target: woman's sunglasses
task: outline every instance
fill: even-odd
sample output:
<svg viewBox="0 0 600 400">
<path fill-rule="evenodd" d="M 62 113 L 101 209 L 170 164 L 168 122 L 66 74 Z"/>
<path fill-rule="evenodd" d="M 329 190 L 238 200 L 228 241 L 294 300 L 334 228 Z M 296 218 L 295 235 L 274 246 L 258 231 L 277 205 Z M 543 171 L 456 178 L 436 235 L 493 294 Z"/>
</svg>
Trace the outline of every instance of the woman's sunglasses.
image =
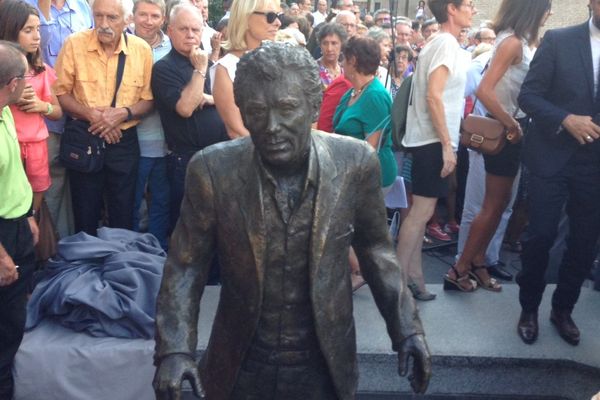
<svg viewBox="0 0 600 400">
<path fill-rule="evenodd" d="M 275 22 L 275 20 L 283 16 L 283 13 L 269 12 L 254 11 L 253 14 L 264 15 L 266 18 L 267 23 L 271 24 Z"/>
</svg>

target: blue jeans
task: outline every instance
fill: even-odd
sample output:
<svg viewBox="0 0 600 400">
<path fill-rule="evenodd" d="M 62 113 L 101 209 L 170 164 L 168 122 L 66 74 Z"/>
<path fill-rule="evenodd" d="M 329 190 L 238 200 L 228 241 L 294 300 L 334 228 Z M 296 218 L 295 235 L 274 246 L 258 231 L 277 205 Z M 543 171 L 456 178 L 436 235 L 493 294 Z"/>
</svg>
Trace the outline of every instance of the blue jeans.
<svg viewBox="0 0 600 400">
<path fill-rule="evenodd" d="M 146 157 L 140 157 L 139 162 L 133 213 L 133 229 L 139 232 L 140 215 L 139 211 L 142 199 L 144 198 L 147 186 L 150 197 L 148 203 L 148 232 L 154 235 L 159 241 L 163 249 L 167 250 L 168 246 L 167 238 L 169 230 L 170 200 L 170 185 L 167 176 L 167 164 L 166 157 L 158 157 L 154 158 Z"/>
<path fill-rule="evenodd" d="M 166 156 L 167 162 L 168 179 L 171 186 L 170 223 L 171 232 L 174 228 L 179 218 L 181 203 L 183 198 L 184 192 L 185 177 L 188 163 L 194 154 L 194 152 L 186 153 L 176 153 L 172 152 Z"/>
<path fill-rule="evenodd" d="M 185 153 L 176 153 L 172 152 L 166 156 L 167 164 L 168 178 L 171 190 L 170 193 L 170 207 L 171 211 L 170 216 L 171 226 L 170 231 L 174 230 L 176 224 L 179 218 L 181 205 L 183 198 L 185 186 L 185 179 L 187 167 L 195 152 Z M 207 284 L 211 285 L 218 284 L 220 277 L 220 270 L 217 256 L 215 256 L 211 262 L 211 268 Z"/>
</svg>

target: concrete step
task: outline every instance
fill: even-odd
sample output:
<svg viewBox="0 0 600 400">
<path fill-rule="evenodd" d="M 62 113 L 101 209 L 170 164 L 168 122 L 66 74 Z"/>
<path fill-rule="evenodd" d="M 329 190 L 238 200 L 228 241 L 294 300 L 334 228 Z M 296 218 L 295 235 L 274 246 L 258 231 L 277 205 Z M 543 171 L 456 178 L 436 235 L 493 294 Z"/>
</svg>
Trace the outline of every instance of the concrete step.
<svg viewBox="0 0 600 400">
<path fill-rule="evenodd" d="M 555 285 L 549 285 L 539 312 L 540 334 L 536 344 L 527 345 L 522 342 L 515 331 L 520 311 L 518 300 L 518 285 L 505 285 L 501 294 L 480 290 L 473 293 L 444 292 L 439 284 L 428 285 L 428 290 L 438 295 L 437 300 L 418 303 L 433 361 L 433 376 L 427 394 L 445 396 L 452 395 L 464 398 L 469 395 L 488 396 L 508 396 L 515 399 L 525 396 L 542 399 L 550 398 L 589 399 L 600 390 L 600 292 L 584 288 L 573 315 L 582 333 L 580 346 L 572 346 L 563 341 L 549 321 L 550 297 Z M 355 313 L 361 377 L 358 391 L 367 392 L 408 393 L 409 387 L 405 379 L 398 378 L 396 372 L 396 356 L 390 352 L 390 342 L 386 335 L 383 321 L 375 307 L 368 287 L 363 287 L 355 295 Z"/>
</svg>

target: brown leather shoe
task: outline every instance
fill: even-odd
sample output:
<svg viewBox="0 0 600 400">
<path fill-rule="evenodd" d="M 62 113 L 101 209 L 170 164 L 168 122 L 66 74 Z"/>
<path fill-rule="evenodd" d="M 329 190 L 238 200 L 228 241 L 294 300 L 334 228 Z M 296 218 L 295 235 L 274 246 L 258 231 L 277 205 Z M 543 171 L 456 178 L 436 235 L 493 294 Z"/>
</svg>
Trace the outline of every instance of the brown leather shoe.
<svg viewBox="0 0 600 400">
<path fill-rule="evenodd" d="M 517 331 L 519 335 L 523 342 L 527 344 L 531 344 L 535 342 L 538 336 L 538 312 L 528 312 L 522 311 L 518 322 Z"/>
<path fill-rule="evenodd" d="M 580 338 L 580 332 L 573 320 L 570 313 L 571 312 L 552 309 L 550 316 L 550 320 L 554 325 L 557 329 L 560 336 L 568 343 L 575 346 L 579 344 Z"/>
</svg>

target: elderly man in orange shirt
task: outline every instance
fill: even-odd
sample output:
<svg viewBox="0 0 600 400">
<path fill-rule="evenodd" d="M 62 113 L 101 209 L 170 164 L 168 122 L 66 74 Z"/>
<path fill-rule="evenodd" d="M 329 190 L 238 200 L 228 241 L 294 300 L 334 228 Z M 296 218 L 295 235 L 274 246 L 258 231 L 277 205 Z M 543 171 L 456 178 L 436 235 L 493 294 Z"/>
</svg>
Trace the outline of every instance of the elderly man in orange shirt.
<svg viewBox="0 0 600 400">
<path fill-rule="evenodd" d="M 139 153 L 136 128 L 140 118 L 151 110 L 153 106 L 150 83 L 153 60 L 151 48 L 144 40 L 132 35 L 125 35 L 124 29 L 131 10 L 127 10 L 123 0 L 96 0 L 92 8 L 95 28 L 74 34 L 65 43 L 56 64 L 58 79 L 55 90 L 62 107 L 73 119 L 89 122 L 89 132 L 103 139 L 106 147 L 103 167 L 98 172 L 83 172 L 73 169 L 69 169 L 76 231 L 84 231 L 94 236 L 101 216 L 102 202 L 106 199 L 106 210 L 108 214 L 108 226 L 132 229 L 132 212 Z M 119 56 L 122 52 L 125 60 L 121 83 L 117 86 Z"/>
</svg>

